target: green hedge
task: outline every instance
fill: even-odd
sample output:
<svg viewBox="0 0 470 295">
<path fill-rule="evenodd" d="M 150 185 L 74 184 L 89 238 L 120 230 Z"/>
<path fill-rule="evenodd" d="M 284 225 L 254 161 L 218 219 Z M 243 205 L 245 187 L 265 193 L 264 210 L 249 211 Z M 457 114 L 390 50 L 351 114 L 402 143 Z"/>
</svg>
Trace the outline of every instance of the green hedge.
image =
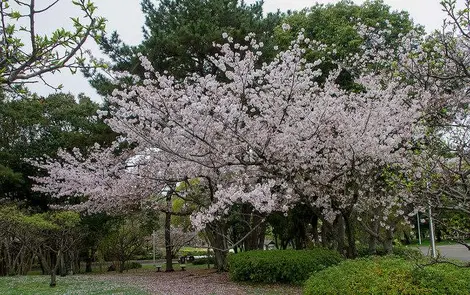
<svg viewBox="0 0 470 295">
<path fill-rule="evenodd" d="M 406 259 L 410 259 L 415 260 L 424 258 L 424 256 L 420 250 L 418 248 L 414 247 L 398 246 L 394 246 L 392 249 L 392 254 Z M 371 256 L 367 247 L 358 247 L 358 257 L 366 257 Z M 387 255 L 383 247 L 378 247 L 376 251 L 376 256 L 383 256 Z"/>
<path fill-rule="evenodd" d="M 300 284 L 306 281 L 313 272 L 321 270 L 332 265 L 337 264 L 343 260 L 342 256 L 336 251 L 321 248 L 317 248 L 312 250 L 288 250 L 250 251 L 229 255 L 229 271 L 231 279 L 237 281 L 246 281 L 272 283 L 276 282 Z"/>
<path fill-rule="evenodd" d="M 191 263 L 194 265 L 204 265 L 210 263 L 208 264 L 213 264 L 215 263 L 215 259 L 211 256 L 210 258 L 200 258 L 196 259 Z"/>
<path fill-rule="evenodd" d="M 422 267 L 418 267 L 412 262 L 402 258 L 392 257 L 374 257 L 372 258 L 363 258 L 355 260 L 349 260 L 337 265 L 313 274 L 310 279 L 306 282 L 304 290 L 304 295 L 317 294 L 413 294 L 470 294 L 470 269 L 464 268 L 458 268 L 452 265 L 446 264 L 439 264 L 431 266 Z"/>
</svg>

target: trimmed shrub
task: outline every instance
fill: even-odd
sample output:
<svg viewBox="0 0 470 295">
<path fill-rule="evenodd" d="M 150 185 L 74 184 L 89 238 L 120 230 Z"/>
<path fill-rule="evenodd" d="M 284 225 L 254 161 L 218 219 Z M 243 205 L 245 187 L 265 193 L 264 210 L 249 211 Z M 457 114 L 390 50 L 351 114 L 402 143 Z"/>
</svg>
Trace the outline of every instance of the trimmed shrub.
<svg viewBox="0 0 470 295">
<path fill-rule="evenodd" d="M 424 256 L 420 250 L 415 247 L 397 246 L 392 247 L 392 251 L 391 255 L 395 255 L 403 258 L 406 259 L 416 260 L 424 258 Z M 380 256 L 384 256 L 387 255 L 383 247 L 378 247 L 375 255 L 371 255 L 368 251 L 369 251 L 367 247 L 359 247 L 358 250 L 358 257 Z"/>
<path fill-rule="evenodd" d="M 414 271 L 413 276 L 416 281 L 418 281 L 421 286 L 430 290 L 428 294 L 470 294 L 470 268 L 461 268 L 448 264 L 438 264 L 422 269 L 418 269 Z"/>
<path fill-rule="evenodd" d="M 342 256 L 336 251 L 321 248 L 317 248 L 312 250 L 271 250 L 267 251 L 263 250 L 251 251 L 234 254 L 229 255 L 229 271 L 231 279 L 237 281 L 246 281 L 270 283 L 278 282 L 300 284 L 306 281 L 312 273 L 337 264 L 343 260 Z"/>
<path fill-rule="evenodd" d="M 441 264 L 419 268 L 411 262 L 401 258 L 393 257 L 372 257 L 346 261 L 337 265 L 313 274 L 310 279 L 306 282 L 304 290 L 304 295 L 317 294 L 437 294 L 470 294 L 470 269 L 459 268 L 449 265 L 445 265 Z"/>
<path fill-rule="evenodd" d="M 201 265 L 208 264 L 208 259 L 210 264 L 214 264 L 215 262 L 215 261 L 213 257 L 208 257 L 210 258 L 200 258 L 196 259 L 191 263 L 194 265 Z"/>
</svg>

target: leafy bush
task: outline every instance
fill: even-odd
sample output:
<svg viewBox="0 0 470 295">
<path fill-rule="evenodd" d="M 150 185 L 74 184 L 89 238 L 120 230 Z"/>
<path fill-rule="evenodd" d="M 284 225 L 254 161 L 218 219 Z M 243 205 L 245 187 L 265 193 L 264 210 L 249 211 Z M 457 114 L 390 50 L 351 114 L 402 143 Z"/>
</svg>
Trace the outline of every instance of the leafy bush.
<svg viewBox="0 0 470 295">
<path fill-rule="evenodd" d="M 392 250 L 392 255 L 394 255 L 407 259 L 415 260 L 424 258 L 424 256 L 420 250 L 416 248 L 412 247 L 400 246 L 394 246 Z M 368 248 L 366 247 L 358 247 L 358 257 L 365 257 L 372 256 L 369 252 Z M 376 251 L 376 256 L 383 256 L 387 255 L 383 247 L 378 247 Z"/>
<path fill-rule="evenodd" d="M 298 284 L 303 283 L 313 272 L 318 271 L 333 265 L 337 264 L 343 260 L 342 256 L 336 251 L 320 248 L 310 250 L 290 250 L 250 251 L 229 255 L 229 272 L 232 279 L 236 281 L 247 281 L 273 283 L 274 282 L 293 283 Z"/>
<path fill-rule="evenodd" d="M 201 265 L 208 264 L 208 259 L 210 264 L 214 264 L 215 262 L 215 261 L 213 257 L 208 257 L 210 258 L 200 258 L 196 259 L 191 263 L 194 265 Z"/>
<path fill-rule="evenodd" d="M 315 294 L 437 294 L 470 294 L 470 269 L 464 269 L 442 264 L 423 267 L 418 267 L 410 261 L 395 257 L 371 257 L 345 261 L 340 264 L 313 274 L 310 279 L 306 282 L 304 290 L 304 295 Z"/>
<path fill-rule="evenodd" d="M 413 274 L 415 280 L 419 282 L 421 286 L 430 290 L 427 294 L 470 294 L 470 269 L 466 268 L 461 268 L 448 264 L 438 264 L 431 267 L 426 267 L 422 269 L 415 270 Z"/>
</svg>

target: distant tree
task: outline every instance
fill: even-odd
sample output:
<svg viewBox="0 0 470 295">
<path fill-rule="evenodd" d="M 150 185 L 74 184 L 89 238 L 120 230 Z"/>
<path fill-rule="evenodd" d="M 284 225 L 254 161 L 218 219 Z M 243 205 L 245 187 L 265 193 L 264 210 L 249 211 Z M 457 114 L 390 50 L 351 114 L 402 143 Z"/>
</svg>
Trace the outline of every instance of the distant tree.
<svg viewBox="0 0 470 295">
<path fill-rule="evenodd" d="M 398 45 L 399 36 L 407 33 L 413 29 L 417 29 L 422 30 L 422 26 L 414 24 L 407 11 L 395 11 L 382 0 L 369 0 L 360 5 L 355 4 L 352 0 L 343 0 L 333 4 L 317 4 L 309 8 L 293 12 L 287 16 L 284 20 L 290 26 L 290 30 L 283 30 L 280 27 L 276 29 L 276 37 L 281 44 L 288 45 L 287 41 L 291 39 L 303 28 L 305 37 L 314 40 L 318 40 L 329 46 L 334 45 L 336 52 L 335 57 L 346 57 L 350 54 L 360 52 L 363 47 L 364 37 L 357 31 L 357 26 L 361 24 L 373 27 L 375 31 L 386 30 L 390 30 L 386 42 Z"/>
<path fill-rule="evenodd" d="M 425 117 L 427 130 L 426 136 L 416 145 L 412 171 L 401 177 L 397 182 L 413 191 L 415 208 L 419 208 L 420 212 L 427 212 L 431 208 L 436 222 L 442 233 L 464 245 L 470 250 L 470 244 L 466 241 L 470 236 L 470 227 L 468 218 L 470 211 L 470 117 L 469 104 L 470 62 L 468 51 L 470 44 L 470 2 L 462 1 L 463 7 L 459 9 L 455 0 L 445 0 L 441 2 L 443 10 L 447 13 L 447 17 L 441 29 L 430 34 L 423 43 L 418 46 L 416 41 L 412 42 L 408 41 L 408 47 L 412 48 L 409 61 L 401 64 L 407 70 L 402 72 L 403 78 L 427 88 L 437 87 L 447 95 L 436 101 L 432 107 L 428 109 Z"/>
<path fill-rule="evenodd" d="M 25 201 L 25 206 L 30 206 L 35 210 L 46 210 L 47 204 L 50 200 L 38 194 L 31 191 L 31 176 L 37 176 L 39 172 L 26 161 L 27 158 L 35 158 L 45 155 L 54 156 L 60 147 L 70 150 L 74 147 L 86 147 L 98 142 L 105 144 L 114 140 L 115 135 L 102 121 L 96 118 L 96 112 L 100 106 L 83 95 L 79 95 L 78 102 L 73 95 L 58 93 L 45 98 L 34 96 L 17 100 L 0 99 L 0 155 L 0 197 L 12 200 Z"/>
<path fill-rule="evenodd" d="M 24 212 L 13 206 L 0 206 L 0 219 L 2 226 L 2 242 L 0 247 L 5 249 L 0 254 L 1 261 L 9 261 L 11 255 L 17 255 L 16 260 L 21 259 L 28 263 L 30 268 L 34 257 L 37 256 L 44 271 L 51 276 L 50 286 L 55 287 L 57 283 L 56 278 L 59 268 L 64 275 L 67 269 L 72 269 L 71 265 L 76 255 L 79 242 L 82 238 L 78 227 L 80 220 L 79 213 L 68 211 L 61 211 L 36 214 L 29 214 Z M 8 263 L 7 266 L 15 266 L 15 264 Z M 9 271 L 15 271 L 11 267 Z M 18 274 L 22 274 L 21 269 Z M 30 250 L 25 252 L 26 249 Z M 10 247 L 6 249 L 4 247 Z"/>
<path fill-rule="evenodd" d="M 222 33 L 229 33 L 233 38 L 235 43 L 245 44 L 244 36 L 253 31 L 257 36 L 258 40 L 265 44 L 264 51 L 266 59 L 274 57 L 272 38 L 274 27 L 279 24 L 282 17 L 280 13 L 270 13 L 264 16 L 262 10 L 263 0 L 250 5 L 236 0 L 210 0 L 206 1 L 194 0 L 166 0 L 160 1 L 142 0 L 142 10 L 145 16 L 144 39 L 139 46 L 129 46 L 123 43 L 116 32 L 104 37 L 100 45 L 102 50 L 111 60 L 110 68 L 117 71 L 127 71 L 142 76 L 145 71 L 137 57 L 138 53 L 147 56 L 156 70 L 162 73 L 166 71 L 177 78 L 181 79 L 193 73 L 203 74 L 216 73 L 217 69 L 208 58 L 219 51 L 213 46 L 213 42 L 223 42 Z M 91 71 L 87 74 L 92 75 L 91 84 L 102 94 L 109 94 L 116 86 L 110 83 L 106 75 Z"/>
<path fill-rule="evenodd" d="M 38 225 L 32 224 L 35 234 L 34 240 L 30 241 L 37 250 L 37 254 L 41 262 L 42 266 L 51 277 L 50 286 L 55 287 L 57 283 L 56 276 L 59 269 L 61 275 L 65 276 L 69 270 L 73 269 L 72 265 L 77 257 L 79 244 L 82 238 L 82 234 L 79 229 L 80 217 L 78 213 L 70 211 L 59 211 L 57 212 L 51 212 L 33 215 L 33 218 L 43 219 L 44 223 L 40 222 Z"/>
<path fill-rule="evenodd" d="M 109 234 L 102 239 L 99 247 L 104 256 L 116 262 L 117 270 L 122 273 L 125 269 L 126 262 L 132 259 L 136 254 L 142 250 L 146 242 L 146 238 L 152 234 L 153 229 L 155 229 L 155 224 L 158 220 L 153 217 L 149 219 L 141 214 L 135 213 L 133 214 L 123 215 L 119 218 L 120 220 L 112 225 Z"/>
<path fill-rule="evenodd" d="M 377 32 L 387 30 L 391 31 L 386 34 L 386 41 L 383 46 L 398 47 L 400 36 L 404 35 L 413 30 L 424 33 L 422 26 L 414 24 L 407 11 L 395 11 L 381 0 L 369 0 L 360 5 L 348 0 L 343 0 L 333 4 L 317 4 L 312 7 L 290 13 L 284 20 L 289 26 L 290 30 L 283 30 L 279 25 L 275 31 L 275 39 L 281 48 L 286 48 L 301 29 L 306 38 L 319 41 L 329 48 L 323 53 L 308 54 L 306 58 L 311 62 L 319 58 L 325 59 L 320 68 L 326 73 L 337 66 L 338 61 L 347 60 L 351 55 L 364 53 L 368 41 L 358 31 L 358 26 L 363 25 L 371 27 Z M 358 75 L 359 73 L 343 69 L 338 78 L 339 83 L 348 89 L 361 88 L 353 83 L 354 79 L 353 75 Z M 323 81 L 327 77 L 323 75 L 319 80 Z M 334 54 L 324 54 L 329 51 Z"/>
<path fill-rule="evenodd" d="M 31 270 L 35 256 L 35 249 L 31 249 L 29 246 L 21 241 L 29 239 L 34 239 L 33 235 L 29 232 L 27 227 L 22 226 L 22 223 L 16 221 L 16 217 L 21 214 L 17 207 L 12 204 L 2 204 L 0 207 L 0 276 L 13 275 L 25 275 Z"/>
<path fill-rule="evenodd" d="M 81 252 L 79 258 L 85 261 L 85 272 L 89 273 L 92 272 L 92 266 L 98 252 L 100 244 L 108 235 L 113 228 L 116 223 L 120 222 L 119 216 L 112 216 L 102 213 L 100 214 L 95 214 L 83 215 L 81 219 L 80 228 L 83 234 L 83 240 L 80 248 Z"/>
</svg>

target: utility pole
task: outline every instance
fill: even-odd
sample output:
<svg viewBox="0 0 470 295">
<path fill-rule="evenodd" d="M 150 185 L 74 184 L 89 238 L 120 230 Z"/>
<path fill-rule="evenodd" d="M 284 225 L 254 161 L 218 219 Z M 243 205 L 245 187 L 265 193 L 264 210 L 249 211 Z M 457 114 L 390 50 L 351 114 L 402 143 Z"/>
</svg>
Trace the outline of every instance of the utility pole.
<svg viewBox="0 0 470 295">
<path fill-rule="evenodd" d="M 437 253 L 436 249 L 435 240 L 434 229 L 433 225 L 432 212 L 431 205 L 429 202 L 429 210 L 428 208 L 429 219 L 430 237 L 431 243 L 432 257 L 435 258 L 437 257 Z"/>
<path fill-rule="evenodd" d="M 433 224 L 432 213 L 431 205 L 431 201 L 429 200 L 428 204 L 428 208 L 429 224 L 431 245 L 432 257 L 435 258 L 437 257 L 437 254 L 435 242 L 435 237 Z M 429 180 L 426 185 L 427 187 L 428 192 L 427 193 L 429 196 Z"/>
<path fill-rule="evenodd" d="M 421 237 L 420 224 L 419 212 L 417 212 L 417 222 L 418 238 L 418 242 L 420 246 L 422 243 Z"/>
</svg>

